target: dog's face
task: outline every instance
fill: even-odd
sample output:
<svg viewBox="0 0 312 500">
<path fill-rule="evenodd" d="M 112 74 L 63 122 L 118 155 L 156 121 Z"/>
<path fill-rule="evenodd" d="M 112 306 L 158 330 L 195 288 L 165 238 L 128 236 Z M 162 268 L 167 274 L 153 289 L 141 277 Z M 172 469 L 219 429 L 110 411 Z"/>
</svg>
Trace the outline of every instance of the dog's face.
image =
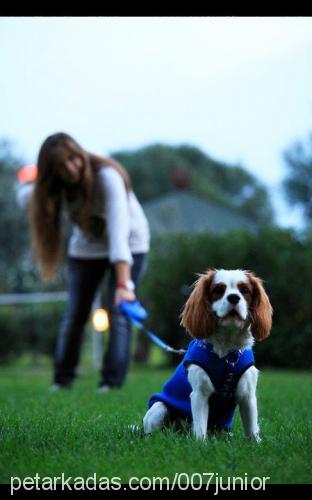
<svg viewBox="0 0 312 500">
<path fill-rule="evenodd" d="M 251 282 L 245 273 L 239 270 L 220 270 L 215 272 L 210 284 L 207 283 L 207 298 L 212 308 L 212 310 L 218 319 L 220 324 L 225 326 L 233 323 L 239 326 L 243 326 L 248 317 L 248 313 L 252 298 L 253 287 Z"/>
<path fill-rule="evenodd" d="M 200 276 L 199 280 L 195 283 L 193 291 L 185 305 L 183 310 L 181 323 L 194 338 L 207 338 L 213 334 L 218 326 L 234 325 L 242 330 L 250 324 L 253 336 L 258 340 L 262 340 L 269 335 L 272 323 L 272 307 L 262 285 L 261 280 L 248 271 L 236 270 L 209 270 L 204 274 Z"/>
</svg>

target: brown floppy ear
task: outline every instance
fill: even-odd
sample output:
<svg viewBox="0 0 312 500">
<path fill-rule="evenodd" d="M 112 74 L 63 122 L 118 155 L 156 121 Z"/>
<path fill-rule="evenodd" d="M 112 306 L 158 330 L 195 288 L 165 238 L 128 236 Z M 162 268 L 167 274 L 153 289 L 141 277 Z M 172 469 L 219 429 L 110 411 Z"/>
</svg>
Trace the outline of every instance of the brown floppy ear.
<svg viewBox="0 0 312 500">
<path fill-rule="evenodd" d="M 261 341 L 270 335 L 272 324 L 272 320 L 273 310 L 268 297 L 264 289 L 262 284 L 262 280 L 257 277 L 250 272 L 245 273 L 248 277 L 253 287 L 252 300 L 250 307 L 251 325 L 251 330 L 253 335 L 256 340 Z"/>
<path fill-rule="evenodd" d="M 194 288 L 190 296 L 184 306 L 181 316 L 181 325 L 195 338 L 203 339 L 208 337 L 213 333 L 216 322 L 209 300 L 209 292 L 212 281 L 216 271 L 214 270 L 208 270 L 205 274 L 201 274 L 198 280 L 193 284 Z"/>
</svg>

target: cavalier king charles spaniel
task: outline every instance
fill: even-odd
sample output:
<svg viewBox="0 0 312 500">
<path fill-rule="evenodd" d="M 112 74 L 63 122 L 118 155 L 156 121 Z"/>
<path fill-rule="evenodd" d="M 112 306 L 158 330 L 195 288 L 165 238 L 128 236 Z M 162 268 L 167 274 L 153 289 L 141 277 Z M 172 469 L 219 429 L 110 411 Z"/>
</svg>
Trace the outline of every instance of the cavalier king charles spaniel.
<svg viewBox="0 0 312 500">
<path fill-rule="evenodd" d="M 199 439 L 206 439 L 208 429 L 228 430 L 232 428 L 235 409 L 238 404 L 246 436 L 260 442 L 256 393 L 258 371 L 255 366 L 252 347 L 255 340 L 261 341 L 270 335 L 273 311 L 261 280 L 248 270 L 209 270 L 195 282 L 193 290 L 182 311 L 181 323 L 193 338 L 183 359 L 172 376 L 164 385 L 162 391 L 153 395 L 149 401 L 149 408 L 143 420 L 144 432 L 148 434 L 163 427 L 166 422 L 174 420 L 192 422 L 193 434 Z"/>
</svg>

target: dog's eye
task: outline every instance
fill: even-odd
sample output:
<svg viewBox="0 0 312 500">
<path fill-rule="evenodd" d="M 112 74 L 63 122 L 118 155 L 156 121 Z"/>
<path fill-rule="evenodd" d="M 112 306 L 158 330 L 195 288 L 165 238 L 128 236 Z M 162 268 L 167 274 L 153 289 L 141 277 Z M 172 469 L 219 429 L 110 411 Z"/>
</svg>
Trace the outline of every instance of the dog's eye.
<svg viewBox="0 0 312 500">
<path fill-rule="evenodd" d="M 240 290 L 243 295 L 249 294 L 250 292 L 251 291 L 247 288 L 249 287 L 243 286 L 239 288 L 241 289 Z"/>
<path fill-rule="evenodd" d="M 213 289 L 213 293 L 215 296 L 219 296 L 219 297 L 223 295 L 225 290 L 225 287 L 222 285 L 218 285 Z"/>
</svg>

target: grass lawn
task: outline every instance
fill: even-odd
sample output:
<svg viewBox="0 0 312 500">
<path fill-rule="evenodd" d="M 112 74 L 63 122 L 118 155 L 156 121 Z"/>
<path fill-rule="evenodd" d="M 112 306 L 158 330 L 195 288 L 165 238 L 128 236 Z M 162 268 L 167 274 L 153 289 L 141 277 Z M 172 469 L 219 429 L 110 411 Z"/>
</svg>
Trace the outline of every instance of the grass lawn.
<svg viewBox="0 0 312 500">
<path fill-rule="evenodd" d="M 262 443 L 257 445 L 245 440 L 238 412 L 235 416 L 234 436 L 221 435 L 212 437 L 207 443 L 197 442 L 188 431 L 178 433 L 168 429 L 148 437 L 128 430 L 127 424 L 141 424 L 148 398 L 154 391 L 159 390 L 166 379 L 172 372 L 158 369 L 136 369 L 131 371 L 124 387 L 104 395 L 96 394 L 97 373 L 87 368 L 83 371 L 72 390 L 52 394 L 48 392 L 50 381 L 50 370 L 46 368 L 39 369 L 4 367 L 0 369 L 0 427 L 1 431 L 0 482 L 9 483 L 11 476 L 56 476 L 89 477 L 96 473 L 98 477 L 118 477 L 126 483 L 130 477 L 157 476 L 173 478 L 176 473 L 218 473 L 219 477 L 239 476 L 248 478 L 270 476 L 270 483 L 311 483 L 312 444 L 311 439 L 311 415 L 312 405 L 311 374 L 305 373 L 262 370 L 258 387 L 259 415 Z"/>
</svg>

